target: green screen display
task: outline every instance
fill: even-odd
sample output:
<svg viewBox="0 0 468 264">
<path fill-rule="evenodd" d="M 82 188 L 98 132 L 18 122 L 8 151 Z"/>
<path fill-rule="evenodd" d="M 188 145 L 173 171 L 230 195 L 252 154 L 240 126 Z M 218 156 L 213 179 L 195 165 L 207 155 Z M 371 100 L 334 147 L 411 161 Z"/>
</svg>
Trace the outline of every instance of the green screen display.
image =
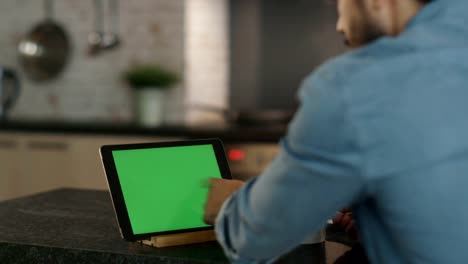
<svg viewBox="0 0 468 264">
<path fill-rule="evenodd" d="M 208 190 L 205 183 L 210 177 L 221 178 L 221 174 L 214 150 L 212 145 L 199 145 L 195 146 L 171 147 L 133 150 L 124 150 L 112 151 L 113 157 L 134 235 L 149 233 L 195 228 L 208 226 L 203 222 L 203 212 Z"/>
</svg>

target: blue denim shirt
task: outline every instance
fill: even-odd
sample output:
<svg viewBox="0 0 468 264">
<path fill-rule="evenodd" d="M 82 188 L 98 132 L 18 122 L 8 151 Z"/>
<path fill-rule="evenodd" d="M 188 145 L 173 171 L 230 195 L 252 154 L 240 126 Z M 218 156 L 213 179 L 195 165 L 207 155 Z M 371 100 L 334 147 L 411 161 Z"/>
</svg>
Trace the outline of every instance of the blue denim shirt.
<svg viewBox="0 0 468 264">
<path fill-rule="evenodd" d="M 305 80 L 300 91 L 301 107 L 281 142 L 281 152 L 265 172 L 252 180 L 225 202 L 216 221 L 216 234 L 227 255 L 233 263 L 266 263 L 296 247 L 309 235 L 318 231 L 337 210 L 352 205 L 362 241 L 372 263 L 468 263 L 468 0 L 438 0 L 428 5 L 412 20 L 404 32 L 397 37 L 385 37 L 364 48 L 352 52 L 328 62 Z"/>
</svg>

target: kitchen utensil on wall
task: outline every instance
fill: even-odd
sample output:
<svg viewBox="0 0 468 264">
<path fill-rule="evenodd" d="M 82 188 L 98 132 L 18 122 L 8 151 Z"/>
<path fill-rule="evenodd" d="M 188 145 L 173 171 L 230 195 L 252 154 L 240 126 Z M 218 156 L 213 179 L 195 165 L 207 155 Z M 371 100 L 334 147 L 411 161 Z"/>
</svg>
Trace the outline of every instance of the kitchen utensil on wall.
<svg viewBox="0 0 468 264">
<path fill-rule="evenodd" d="M 25 37 L 18 45 L 18 50 L 20 63 L 24 70 L 27 77 L 35 81 L 44 81 L 52 79 L 58 76 L 64 69 L 70 57 L 71 47 L 67 33 L 61 25 L 54 21 L 53 14 L 53 0 L 44 0 L 45 20 L 36 25 Z"/>
<path fill-rule="evenodd" d="M 111 17 L 111 24 L 110 29 L 107 33 L 104 28 L 104 4 L 103 0 L 94 0 L 94 9 L 95 15 L 94 26 L 95 30 L 88 35 L 88 54 L 92 56 L 96 55 L 105 50 L 112 49 L 120 45 L 119 30 L 119 0 L 109 0 L 109 6 Z"/>
<path fill-rule="evenodd" d="M 90 55 L 94 55 L 100 52 L 102 44 L 104 37 L 103 4 L 102 0 L 93 0 L 94 6 L 94 31 L 88 34 L 88 54 Z"/>
<path fill-rule="evenodd" d="M 120 44 L 119 31 L 119 0 L 110 0 L 109 5 L 110 10 L 111 14 L 111 26 L 110 31 L 106 34 L 105 35 L 103 43 L 103 48 L 106 49 L 110 49 L 116 47 Z"/>
<path fill-rule="evenodd" d="M 20 82 L 18 77 L 15 71 L 11 69 L 0 67 L 0 121 L 4 121 L 6 118 L 8 112 L 16 101 L 20 93 Z"/>
</svg>

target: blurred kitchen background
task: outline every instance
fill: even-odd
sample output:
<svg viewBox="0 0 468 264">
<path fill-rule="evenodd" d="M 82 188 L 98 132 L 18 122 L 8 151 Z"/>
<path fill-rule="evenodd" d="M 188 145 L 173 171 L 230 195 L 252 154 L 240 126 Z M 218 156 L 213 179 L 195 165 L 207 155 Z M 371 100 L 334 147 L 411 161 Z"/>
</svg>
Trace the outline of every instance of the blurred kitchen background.
<svg viewBox="0 0 468 264">
<path fill-rule="evenodd" d="M 296 93 L 302 79 L 328 58 L 345 52 L 342 37 L 335 32 L 336 14 L 335 5 L 326 0 L 81 0 L 1 0 L 0 5 L 0 70 L 2 81 L 0 88 L 1 115 L 0 134 L 0 200 L 62 187 L 107 189 L 98 154 L 99 146 L 106 144 L 177 140 L 210 137 L 223 138 L 233 174 L 240 180 L 258 175 L 274 157 L 278 150 L 278 142 L 286 131 L 286 125 L 297 107 Z M 123 76 L 138 65 L 156 65 L 178 76 L 178 82 L 163 91 L 162 110 L 148 107 L 150 117 L 160 111 L 162 120 L 140 122 L 137 92 Z M 66 44 L 51 43 L 54 56 L 65 56 L 63 69 L 55 69 L 55 73 L 47 75 L 46 71 L 51 63 L 60 64 L 60 57 L 43 64 L 37 59 L 45 53 L 40 44 L 44 40 L 30 32 L 48 16 L 66 32 Z M 15 99 L 15 83 L 20 89 L 19 96 L 9 106 L 4 103 L 9 99 Z M 60 53 L 65 45 L 67 52 Z"/>
</svg>

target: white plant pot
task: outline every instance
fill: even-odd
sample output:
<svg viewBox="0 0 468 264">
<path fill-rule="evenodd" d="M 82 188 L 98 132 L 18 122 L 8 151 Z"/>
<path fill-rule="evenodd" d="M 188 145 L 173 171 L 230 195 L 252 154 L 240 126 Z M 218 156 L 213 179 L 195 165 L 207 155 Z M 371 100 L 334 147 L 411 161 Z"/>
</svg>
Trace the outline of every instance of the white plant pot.
<svg viewBox="0 0 468 264">
<path fill-rule="evenodd" d="M 144 88 L 142 89 L 136 90 L 136 110 L 137 120 L 138 124 L 148 127 L 152 127 L 160 125 L 164 122 L 164 106 L 165 92 L 163 89 L 151 88 Z"/>
</svg>

